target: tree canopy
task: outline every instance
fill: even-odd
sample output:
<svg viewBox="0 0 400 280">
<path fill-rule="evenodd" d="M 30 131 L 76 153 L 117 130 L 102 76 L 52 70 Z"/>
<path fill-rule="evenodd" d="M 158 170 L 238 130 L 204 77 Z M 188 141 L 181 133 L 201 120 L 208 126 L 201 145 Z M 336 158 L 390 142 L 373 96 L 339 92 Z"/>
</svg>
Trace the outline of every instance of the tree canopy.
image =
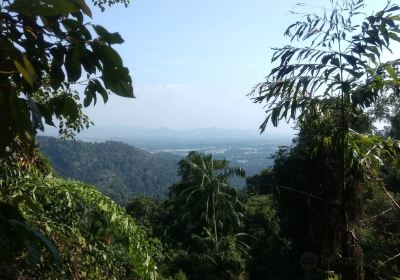
<svg viewBox="0 0 400 280">
<path fill-rule="evenodd" d="M 398 98 L 400 90 L 399 70 L 400 60 L 383 61 L 383 52 L 390 52 L 393 44 L 400 42 L 399 14 L 400 6 L 389 3 L 381 11 L 366 17 L 362 10 L 365 4 L 363 0 L 350 1 L 331 1 L 331 7 L 323 10 L 321 15 L 315 13 L 303 15 L 302 19 L 289 26 L 284 35 L 290 38 L 291 45 L 273 49 L 272 62 L 278 64 L 268 75 L 266 81 L 257 85 L 253 92 L 255 102 L 265 103 L 267 116 L 260 128 L 264 131 L 269 120 L 276 127 L 281 119 L 296 120 L 300 131 L 301 139 L 309 151 L 310 157 L 324 159 L 322 163 L 325 180 L 321 184 L 329 192 L 333 189 L 332 196 L 339 198 L 341 219 L 337 222 L 341 225 L 339 238 L 342 242 L 338 251 L 344 261 L 340 271 L 343 279 L 364 279 L 362 250 L 355 234 L 355 228 L 360 223 L 362 185 L 368 180 L 380 181 L 377 171 L 389 159 L 395 159 L 399 153 L 398 143 L 365 136 L 370 125 L 364 115 L 382 98 Z"/>
<path fill-rule="evenodd" d="M 5 0 L 0 2 L 0 135 L 0 242 L 2 249 L 0 255 L 1 277 L 15 277 L 14 265 L 34 264 L 40 277 L 48 278 L 73 277 L 80 278 L 137 277 L 151 279 L 155 277 L 155 266 L 151 258 L 150 249 L 143 237 L 143 233 L 126 213 L 112 201 L 85 185 L 54 179 L 49 167 L 41 170 L 45 165 L 34 147 L 36 131 L 44 129 L 44 124 L 55 125 L 57 119 L 61 136 L 68 138 L 91 124 L 82 109 L 96 103 L 99 97 L 106 103 L 110 94 L 134 98 L 132 79 L 119 54 L 114 50 L 113 45 L 124 43 L 121 36 L 91 22 L 92 12 L 84 0 Z M 94 5 L 101 9 L 117 3 L 128 4 L 128 0 L 93 0 Z M 98 224 L 83 223 L 90 213 L 99 218 Z M 61 266 L 61 258 L 66 262 L 61 269 L 54 269 L 48 262 L 48 255 L 57 266 Z M 118 267 L 100 266 L 100 257 Z M 81 248 L 74 247 L 77 238 Z M 109 239 L 114 233 L 117 240 Z M 76 265 L 81 265 L 81 271 Z"/>
<path fill-rule="evenodd" d="M 94 24 L 87 20 L 91 18 L 92 13 L 85 1 L 71 0 L 56 1 L 50 0 L 35 0 L 31 1 L 15 0 L 4 0 L 0 5 L 0 19 L 2 32 L 0 36 L 0 108 L 2 115 L 0 122 L 0 129 L 2 136 L 0 143 L 0 155 L 4 157 L 7 147 L 11 148 L 15 138 L 31 140 L 37 129 L 43 129 L 43 121 L 49 125 L 54 125 L 54 117 L 60 120 L 62 125 L 70 126 L 82 117 L 81 111 L 82 105 L 86 107 L 97 102 L 99 95 L 106 103 L 110 92 L 125 97 L 134 97 L 131 77 L 119 54 L 113 49 L 112 45 L 124 43 L 122 37 L 117 33 L 110 32 L 102 26 Z M 77 86 L 84 87 L 84 99 L 82 104 L 79 96 L 73 91 Z M 102 1 L 93 1 L 103 9 L 106 3 L 110 4 L 121 2 L 127 4 L 127 1 Z"/>
<path fill-rule="evenodd" d="M 266 118 L 260 127 L 262 133 L 270 121 L 275 127 L 283 120 L 296 122 L 298 133 L 291 147 L 282 147 L 274 154 L 274 166 L 247 180 L 247 188 L 240 191 L 230 184 L 229 178 L 233 176 L 245 177 L 244 169 L 230 167 L 230 161 L 192 151 L 178 165 L 179 182 L 171 186 L 167 199 L 163 202 L 142 196 L 134 199 L 124 209 L 92 187 L 79 182 L 62 179 L 52 170 L 47 161 L 34 147 L 36 131 L 58 123 L 60 135 L 68 139 L 91 124 L 82 109 L 97 102 L 100 97 L 106 103 L 110 94 L 133 98 L 132 77 L 113 45 L 124 43 L 121 36 L 91 22 L 92 13 L 85 0 L 5 0 L 0 3 L 0 134 L 0 278 L 113 279 L 154 279 L 157 275 L 171 279 L 294 279 L 338 279 L 349 280 L 396 279 L 400 278 L 399 253 L 400 235 L 399 210 L 400 154 L 399 129 L 400 59 L 385 60 L 385 54 L 392 52 L 392 47 L 400 43 L 400 6 L 389 2 L 382 10 L 369 16 L 364 13 L 365 0 L 331 0 L 329 8 L 316 9 L 315 13 L 298 13 L 302 18 L 287 28 L 285 35 L 291 42 L 287 45 L 273 50 L 272 62 L 275 66 L 264 81 L 256 86 L 252 92 L 254 101 L 266 105 Z M 127 159 L 129 148 L 109 142 L 98 146 L 112 148 L 112 156 Z M 128 0 L 92 0 L 101 10 L 116 3 L 127 5 Z M 380 120 L 388 120 L 388 127 L 382 130 L 375 128 L 374 123 Z M 132 169 L 119 162 L 115 166 L 136 177 Z M 155 179 L 147 168 L 140 177 Z M 100 167 L 94 159 L 88 166 Z M 114 176 L 113 186 L 121 186 Z M 143 165 L 145 156 L 138 161 Z M 161 273 L 157 274 L 156 261 Z M 137 223 L 148 228 L 143 230 Z"/>
</svg>

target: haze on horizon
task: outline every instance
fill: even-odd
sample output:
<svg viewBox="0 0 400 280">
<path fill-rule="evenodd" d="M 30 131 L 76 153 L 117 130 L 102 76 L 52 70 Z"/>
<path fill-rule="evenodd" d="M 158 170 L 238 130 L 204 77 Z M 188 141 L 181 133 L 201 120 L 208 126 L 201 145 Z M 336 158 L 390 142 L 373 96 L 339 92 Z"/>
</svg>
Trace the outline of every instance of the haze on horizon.
<svg viewBox="0 0 400 280">
<path fill-rule="evenodd" d="M 149 128 L 153 129 L 162 127 L 181 130 L 189 130 L 195 128 L 257 129 L 266 116 L 261 104 L 254 104 L 247 95 L 257 82 L 261 82 L 270 69 L 271 47 L 282 46 L 289 41 L 282 36 L 287 26 L 295 21 L 299 17 L 288 12 L 295 7 L 298 0 L 275 1 L 255 0 L 244 1 L 236 0 L 190 0 L 186 1 L 170 0 L 135 0 L 126 8 L 115 5 L 102 13 L 94 7 L 93 21 L 104 26 L 110 31 L 120 33 L 126 42 L 116 46 L 133 77 L 136 99 L 119 98 L 113 95 L 105 106 L 100 102 L 94 107 L 85 110 L 97 127 L 108 126 L 115 126 L 131 128 Z M 292 125 L 282 122 L 278 128 L 267 129 L 266 134 L 293 133 Z M 304 2 L 313 6 L 328 6 L 330 1 L 309 0 Z M 368 0 L 367 4 L 371 12 L 382 6 L 378 1 Z"/>
</svg>

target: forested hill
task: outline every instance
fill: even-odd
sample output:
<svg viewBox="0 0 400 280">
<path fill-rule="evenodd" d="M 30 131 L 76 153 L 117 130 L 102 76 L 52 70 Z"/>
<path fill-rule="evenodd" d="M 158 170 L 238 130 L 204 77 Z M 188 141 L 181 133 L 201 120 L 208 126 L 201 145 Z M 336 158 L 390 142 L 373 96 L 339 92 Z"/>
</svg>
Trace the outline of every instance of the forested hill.
<svg viewBox="0 0 400 280">
<path fill-rule="evenodd" d="M 161 196 L 166 193 L 168 187 L 177 180 L 177 162 L 172 159 L 170 160 L 158 157 L 146 151 L 142 150 L 121 142 L 109 141 L 102 143 L 91 143 L 80 141 L 63 140 L 52 137 L 38 137 L 39 147 L 43 154 L 48 157 L 53 167 L 61 176 L 78 180 L 95 185 L 101 191 L 116 201 L 122 203 L 131 196 L 138 194 L 145 194 L 151 196 Z"/>
</svg>

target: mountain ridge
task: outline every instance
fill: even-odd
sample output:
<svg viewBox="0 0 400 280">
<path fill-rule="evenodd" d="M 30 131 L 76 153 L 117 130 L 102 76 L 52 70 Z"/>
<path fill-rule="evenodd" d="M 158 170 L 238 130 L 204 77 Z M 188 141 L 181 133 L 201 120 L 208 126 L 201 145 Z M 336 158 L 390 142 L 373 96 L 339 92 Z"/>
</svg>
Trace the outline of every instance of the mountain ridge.
<svg viewBox="0 0 400 280">
<path fill-rule="evenodd" d="M 38 136 L 39 150 L 49 159 L 53 169 L 63 177 L 79 180 L 95 186 L 99 190 L 119 203 L 123 203 L 132 196 L 143 194 L 154 196 L 162 196 L 166 194 L 168 187 L 178 180 L 177 173 L 177 161 L 156 155 L 128 144 L 122 142 L 110 140 L 101 143 L 97 143 L 59 139 L 54 137 Z"/>
</svg>

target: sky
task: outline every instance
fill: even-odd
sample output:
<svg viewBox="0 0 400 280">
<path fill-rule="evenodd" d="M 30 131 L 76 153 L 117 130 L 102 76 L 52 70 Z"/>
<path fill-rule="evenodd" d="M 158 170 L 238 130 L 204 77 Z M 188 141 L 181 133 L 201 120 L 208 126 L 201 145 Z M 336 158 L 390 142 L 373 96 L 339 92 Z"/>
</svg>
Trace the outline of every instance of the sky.
<svg viewBox="0 0 400 280">
<path fill-rule="evenodd" d="M 270 61 L 272 54 L 271 48 L 284 45 L 289 42 L 282 35 L 287 26 L 299 18 L 289 13 L 294 7 L 298 0 L 145 0 L 133 0 L 127 8 L 119 5 L 115 5 L 103 12 L 93 6 L 93 23 L 102 25 L 112 32 L 119 32 L 126 41 L 121 45 L 114 45 L 133 77 L 136 99 L 129 99 L 113 96 L 106 105 L 99 103 L 86 111 L 97 126 L 116 126 L 136 128 L 158 128 L 163 127 L 182 130 L 200 128 L 258 129 L 265 116 L 262 105 L 253 103 L 247 95 L 257 82 L 261 82 L 271 68 Z M 283 122 L 277 129 L 268 128 L 266 132 L 275 133 L 290 132 L 292 125 Z M 312 5 L 328 4 L 330 0 L 305 0 Z M 378 10 L 379 3 L 384 1 L 369 0 L 370 9 Z"/>
</svg>

